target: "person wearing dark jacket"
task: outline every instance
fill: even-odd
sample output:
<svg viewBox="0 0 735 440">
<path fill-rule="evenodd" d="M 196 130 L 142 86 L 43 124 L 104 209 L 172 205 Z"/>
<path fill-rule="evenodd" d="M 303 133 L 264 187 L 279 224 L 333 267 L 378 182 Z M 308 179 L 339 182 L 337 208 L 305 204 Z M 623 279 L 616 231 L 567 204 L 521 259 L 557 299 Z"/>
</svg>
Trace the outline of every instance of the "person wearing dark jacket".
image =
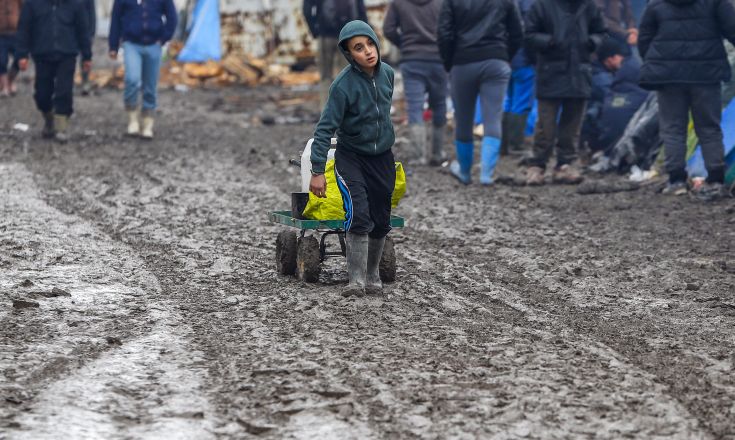
<svg viewBox="0 0 735 440">
<path fill-rule="evenodd" d="M 571 165 L 576 159 L 578 142 L 587 100 L 590 96 L 592 76 L 591 55 L 604 39 L 605 27 L 600 13 L 593 0 L 537 0 L 529 12 L 526 23 L 526 48 L 536 54 L 537 64 L 536 93 L 538 100 L 538 117 L 534 137 L 533 156 L 529 161 L 526 178 L 527 185 L 543 185 L 546 166 L 556 144 L 557 149 L 556 166 L 553 173 L 553 180 L 558 183 L 579 183 L 582 179 L 581 174 Z"/>
<path fill-rule="evenodd" d="M 18 72 L 18 60 L 15 55 L 16 37 L 16 33 L 20 14 L 22 6 L 22 0 L 0 0 L 0 96 L 5 96 L 14 95 L 16 90 L 14 84 L 14 80 Z M 8 70 L 8 64 L 11 55 L 13 58 L 12 66 Z"/>
<path fill-rule="evenodd" d="M 348 22 L 355 20 L 368 21 L 364 0 L 303 0 L 303 14 L 311 34 L 318 41 L 318 56 L 317 63 L 320 73 L 320 102 L 321 108 L 326 104 L 329 88 L 335 76 L 344 66 L 337 46 L 339 33 Z"/>
<path fill-rule="evenodd" d="M 596 3 L 601 12 L 608 35 L 617 42 L 623 44 L 624 55 L 630 55 L 630 51 L 627 45 L 636 46 L 639 33 L 630 0 L 596 0 Z"/>
<path fill-rule="evenodd" d="M 660 132 L 664 143 L 666 160 L 665 167 L 670 180 L 664 193 L 678 194 L 686 192 L 686 147 L 689 116 L 691 111 L 696 133 L 700 142 L 708 175 L 705 184 L 695 192 L 705 200 L 722 192 L 725 168 L 723 138 L 721 127 L 721 83 L 731 81 L 731 70 L 723 42 L 724 37 L 735 45 L 735 3 L 731 0 L 653 0 L 647 6 L 641 21 L 639 41 L 639 50 L 644 60 L 640 80 L 642 87 L 657 91 L 659 106 Z"/>
<path fill-rule="evenodd" d="M 115 0 L 113 5 L 109 36 L 109 56 L 116 61 L 121 40 L 124 51 L 125 79 L 124 104 L 128 115 L 127 134 L 131 136 L 141 136 L 145 139 L 153 139 L 154 113 L 157 107 L 157 90 L 162 50 L 162 46 L 171 39 L 176 28 L 178 18 L 173 0 Z M 138 101 L 142 88 L 142 112 L 138 110 Z M 142 125 L 140 120 L 142 115 Z"/>
<path fill-rule="evenodd" d="M 438 32 L 439 51 L 446 70 L 450 72 L 451 87 L 454 101 L 456 126 L 455 136 L 456 159 L 449 168 L 453 176 L 466 185 L 471 183 L 471 170 L 474 158 L 473 132 L 474 112 L 479 93 L 481 103 L 484 131 L 482 142 L 480 183 L 486 185 L 493 184 L 493 173 L 501 149 L 503 101 L 511 74 L 510 62 L 523 44 L 523 26 L 519 10 L 514 0 L 444 0 L 440 14 Z"/>
<path fill-rule="evenodd" d="M 92 47 L 96 33 L 96 19 L 95 0 L 83 0 L 83 4 L 86 12 L 88 29 L 90 41 L 90 45 Z M 88 95 L 91 90 L 91 85 L 89 79 L 90 75 L 90 71 L 86 71 L 82 68 L 81 77 L 81 91 L 82 95 Z M 83 59 L 79 62 L 83 64 Z"/>
<path fill-rule="evenodd" d="M 396 177 L 394 157 L 392 152 L 395 136 L 390 114 L 394 83 L 394 70 L 381 61 L 379 41 L 371 27 L 365 22 L 355 20 L 345 25 L 339 36 L 339 47 L 350 64 L 339 73 L 330 88 L 328 99 L 314 133 L 311 154 L 312 177 L 309 190 L 318 197 L 326 197 L 327 185 L 324 173 L 332 137 L 336 134 L 337 140 L 334 171 L 346 214 L 345 224 L 349 283 L 342 296 L 361 295 L 366 292 L 377 293 L 382 287 L 378 269 L 386 237 L 390 230 L 391 199 Z"/>
<path fill-rule="evenodd" d="M 73 111 L 73 91 L 76 57 L 80 52 L 84 62 L 82 70 L 90 70 L 92 58 L 85 11 L 77 0 L 25 0 L 20 17 L 17 34 L 17 54 L 20 70 L 26 70 L 28 66 L 28 57 L 32 55 L 35 66 L 34 98 L 38 109 L 42 112 L 45 124 L 43 131 L 43 137 L 55 137 L 58 142 L 68 142 L 68 121 Z"/>
<path fill-rule="evenodd" d="M 400 66 L 403 77 L 405 95 L 408 113 L 410 148 L 408 152 L 409 162 L 426 163 L 436 166 L 440 165 L 444 158 L 443 151 L 446 116 L 447 77 L 438 51 L 436 34 L 439 14 L 442 0 L 394 0 L 389 7 L 384 20 L 383 32 L 387 39 L 401 50 Z M 432 144 L 431 150 L 426 146 L 427 134 L 423 119 L 424 103 L 426 94 L 433 117 Z"/>
</svg>

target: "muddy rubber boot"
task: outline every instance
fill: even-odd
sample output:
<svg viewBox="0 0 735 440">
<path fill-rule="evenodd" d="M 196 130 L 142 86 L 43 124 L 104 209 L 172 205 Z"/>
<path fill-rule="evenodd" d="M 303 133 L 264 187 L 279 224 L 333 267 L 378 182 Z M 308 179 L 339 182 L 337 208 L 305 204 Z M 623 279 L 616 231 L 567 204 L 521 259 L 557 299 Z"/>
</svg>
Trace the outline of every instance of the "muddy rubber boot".
<svg viewBox="0 0 735 440">
<path fill-rule="evenodd" d="M 128 124 L 126 134 L 129 136 L 136 136 L 140 135 L 140 113 L 138 109 L 127 110 L 128 118 Z"/>
<path fill-rule="evenodd" d="M 69 116 L 63 115 L 54 115 L 54 122 L 55 134 L 54 136 L 56 141 L 63 144 L 68 142 L 69 138 L 68 130 L 68 126 Z"/>
<path fill-rule="evenodd" d="M 42 137 L 46 139 L 50 139 L 55 136 L 54 117 L 54 112 L 45 112 L 47 113 L 42 113 L 44 121 L 44 126 L 42 132 Z"/>
<path fill-rule="evenodd" d="M 493 182 L 493 175 L 501 150 L 501 139 L 487 136 L 489 137 L 483 137 L 481 151 L 481 166 L 480 183 L 483 185 L 491 185 Z"/>
<path fill-rule="evenodd" d="M 456 140 L 455 142 L 456 154 L 456 160 L 450 164 L 450 173 L 464 185 L 469 185 L 471 182 L 471 170 L 473 161 L 474 149 L 474 144 L 471 142 L 464 142 Z"/>
<path fill-rule="evenodd" d="M 528 115 L 526 114 L 510 114 L 510 119 L 508 125 L 509 132 L 508 145 L 508 154 L 515 156 L 520 156 L 524 154 L 524 141 Z"/>
<path fill-rule="evenodd" d="M 343 297 L 356 296 L 360 297 L 364 295 L 366 282 L 368 255 L 368 235 L 353 234 L 348 232 L 346 235 L 346 252 L 349 283 L 341 293 Z"/>
<path fill-rule="evenodd" d="M 152 140 L 154 136 L 153 134 L 154 120 L 153 116 L 150 114 L 144 114 L 142 120 L 142 126 L 141 135 L 143 139 Z"/>
<path fill-rule="evenodd" d="M 366 294 L 381 294 L 383 286 L 380 277 L 379 268 L 384 246 L 386 239 L 385 237 L 379 239 L 369 238 L 368 243 L 367 276 L 365 290 Z"/>
<path fill-rule="evenodd" d="M 9 97 L 10 95 L 10 84 L 8 79 L 8 75 L 4 74 L 0 76 L 0 97 Z"/>
<path fill-rule="evenodd" d="M 431 150 L 428 155 L 429 159 L 429 166 L 441 166 L 445 159 L 444 151 L 445 135 L 445 126 L 434 126 L 432 129 L 432 133 Z"/>
<path fill-rule="evenodd" d="M 407 150 L 407 163 L 415 165 L 421 165 L 425 163 L 424 155 L 427 148 L 427 134 L 425 125 L 423 123 L 409 124 L 409 140 L 410 146 Z"/>
</svg>

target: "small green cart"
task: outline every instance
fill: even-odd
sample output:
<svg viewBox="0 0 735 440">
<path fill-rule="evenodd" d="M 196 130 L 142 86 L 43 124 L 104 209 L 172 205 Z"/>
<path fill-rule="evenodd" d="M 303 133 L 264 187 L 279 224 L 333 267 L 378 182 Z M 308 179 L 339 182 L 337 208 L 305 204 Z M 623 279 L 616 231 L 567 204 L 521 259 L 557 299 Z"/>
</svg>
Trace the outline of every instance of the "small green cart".
<svg viewBox="0 0 735 440">
<path fill-rule="evenodd" d="M 321 269 L 321 263 L 327 258 L 333 257 L 346 256 L 344 220 L 306 220 L 294 218 L 291 211 L 276 211 L 269 214 L 270 221 L 301 230 L 299 234 L 291 230 L 282 231 L 278 234 L 276 244 L 276 264 L 279 275 L 294 275 L 299 279 L 310 283 L 317 282 Z M 396 271 L 395 245 L 391 238 L 387 237 L 380 265 L 380 277 L 383 282 L 395 282 Z M 336 235 L 339 241 L 340 251 L 329 251 L 326 239 L 331 235 Z M 391 224 L 392 228 L 402 228 L 406 222 L 402 217 L 391 215 Z M 314 235 L 305 235 L 308 230 L 316 231 Z"/>
</svg>

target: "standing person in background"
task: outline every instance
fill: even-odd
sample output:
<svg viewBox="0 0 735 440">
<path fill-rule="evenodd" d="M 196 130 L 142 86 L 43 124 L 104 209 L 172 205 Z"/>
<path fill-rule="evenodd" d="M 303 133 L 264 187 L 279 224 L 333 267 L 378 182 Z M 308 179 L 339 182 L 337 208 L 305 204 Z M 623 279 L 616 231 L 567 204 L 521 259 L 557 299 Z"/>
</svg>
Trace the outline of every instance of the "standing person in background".
<svg viewBox="0 0 735 440">
<path fill-rule="evenodd" d="M 93 44 L 95 35 L 96 35 L 96 19 L 95 0 L 83 0 L 84 6 L 87 16 L 87 20 L 90 42 L 90 48 Z M 81 93 L 85 96 L 89 94 L 91 90 L 91 85 L 89 79 L 90 75 L 90 71 L 86 71 L 82 68 L 81 77 L 82 81 L 81 86 Z M 83 64 L 83 59 L 79 62 Z"/>
<path fill-rule="evenodd" d="M 533 61 L 525 49 L 521 48 L 512 59 L 511 64 L 512 73 L 507 93 L 503 118 L 501 154 L 522 154 L 528 116 L 533 106 L 535 72 Z M 517 0 L 518 6 L 524 20 L 534 0 Z"/>
<path fill-rule="evenodd" d="M 663 193 L 679 195 L 687 192 L 687 175 L 686 166 L 687 136 L 690 111 L 701 146 L 708 175 L 705 183 L 694 191 L 694 195 L 704 200 L 717 198 L 724 193 L 724 178 L 725 170 L 723 136 L 721 125 L 722 108 L 721 83 L 730 81 L 732 74 L 723 42 L 724 37 L 735 45 L 735 5 L 732 0 L 654 0 L 646 7 L 641 23 L 639 48 L 644 61 L 641 71 L 640 86 L 657 91 L 659 107 L 660 131 L 664 145 L 666 161 L 665 166 L 669 179 Z"/>
<path fill-rule="evenodd" d="M 128 117 L 127 134 L 133 136 L 139 135 L 146 139 L 153 139 L 154 115 L 157 105 L 157 91 L 163 45 L 171 39 L 176 28 L 178 16 L 172 0 L 114 0 L 109 36 L 109 57 L 116 61 L 121 40 L 124 51 L 125 81 L 124 102 Z M 138 100 L 142 88 L 142 113 L 138 108 Z M 142 128 L 140 121 L 142 114 Z"/>
<path fill-rule="evenodd" d="M 394 0 L 390 5 L 386 14 L 383 29 L 384 34 L 401 52 L 401 61 L 400 66 L 403 77 L 405 94 L 408 110 L 410 145 L 407 153 L 409 162 L 420 163 L 428 163 L 433 166 L 441 165 L 443 161 L 443 151 L 446 116 L 447 76 L 438 52 L 436 30 L 442 0 Z M 433 117 L 431 150 L 426 146 L 427 134 L 423 119 L 424 102 L 427 92 Z"/>
<path fill-rule="evenodd" d="M 537 61 L 536 93 L 538 100 L 538 117 L 534 137 L 533 157 L 529 161 L 526 177 L 526 185 L 543 185 L 546 167 L 555 146 L 557 151 L 556 164 L 553 174 L 554 183 L 576 184 L 582 182 L 582 175 L 572 166 L 577 157 L 577 147 L 586 106 L 586 100 L 590 98 L 592 78 L 591 55 L 604 39 L 605 29 L 602 17 L 593 0 L 536 0 L 529 12 L 526 23 L 526 48 L 535 54 Z"/>
<path fill-rule="evenodd" d="M 326 104 L 330 87 L 336 75 L 344 66 L 337 44 L 340 31 L 348 22 L 355 20 L 367 21 L 367 15 L 364 0 L 303 0 L 303 13 L 312 36 L 318 41 L 318 56 L 317 63 L 320 74 L 320 107 L 324 108 Z"/>
<path fill-rule="evenodd" d="M 14 84 L 14 80 L 18 73 L 18 65 L 17 58 L 15 54 L 16 40 L 16 35 L 22 4 L 22 0 L 0 0 L 0 97 L 6 97 L 15 94 L 16 90 Z M 8 66 L 11 55 L 13 58 L 12 66 L 8 70 Z"/>
<path fill-rule="evenodd" d="M 514 0 L 444 0 L 440 14 L 438 32 L 438 45 L 445 68 L 449 72 L 455 108 L 456 131 L 455 136 L 456 160 L 451 164 L 450 171 L 464 185 L 471 184 L 471 170 L 474 158 L 473 123 L 476 102 L 479 94 L 481 103 L 484 129 L 481 151 L 481 166 L 480 183 L 486 185 L 493 184 L 493 173 L 501 149 L 503 101 L 511 74 L 510 61 L 521 47 L 523 40 L 523 26 L 518 8 Z"/>
<path fill-rule="evenodd" d="M 627 56 L 631 53 L 629 47 L 637 46 L 639 33 L 630 0 L 595 0 L 597 5 L 600 10 L 609 36 L 623 45 L 622 47 L 629 48 L 623 55 Z"/>
<path fill-rule="evenodd" d="M 17 34 L 17 54 L 20 71 L 28 68 L 28 55 L 33 57 L 35 68 L 34 98 L 38 109 L 42 112 L 45 124 L 42 135 L 47 138 L 55 137 L 57 141 L 63 143 L 68 141 L 68 121 L 73 112 L 73 92 L 76 58 L 81 51 L 84 70 L 90 70 L 92 55 L 88 35 L 85 11 L 77 0 L 25 0 L 21 12 Z"/>
</svg>

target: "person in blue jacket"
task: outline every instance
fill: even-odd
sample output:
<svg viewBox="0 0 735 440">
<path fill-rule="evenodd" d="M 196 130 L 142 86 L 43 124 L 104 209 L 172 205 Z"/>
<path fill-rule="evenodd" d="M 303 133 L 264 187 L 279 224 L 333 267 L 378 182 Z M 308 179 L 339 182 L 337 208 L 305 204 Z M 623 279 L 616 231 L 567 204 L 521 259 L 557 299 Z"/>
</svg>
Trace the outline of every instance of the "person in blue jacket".
<svg viewBox="0 0 735 440">
<path fill-rule="evenodd" d="M 392 151 L 395 135 L 390 115 L 394 84 L 394 70 L 381 61 L 378 37 L 367 23 L 355 19 L 344 26 L 339 35 L 338 46 L 349 63 L 336 77 L 329 90 L 328 99 L 314 133 L 311 156 L 312 176 L 309 190 L 318 197 L 326 197 L 325 167 L 332 137 L 336 134 L 337 140 L 334 171 L 346 214 L 345 223 L 349 283 L 342 296 L 362 296 L 364 292 L 378 293 L 382 288 L 378 270 L 386 237 L 390 230 L 391 200 L 396 178 L 395 163 Z"/>
<path fill-rule="evenodd" d="M 127 134 L 133 136 L 139 135 L 146 139 L 153 139 L 154 113 L 157 107 L 157 90 L 162 50 L 162 46 L 171 39 L 176 28 L 178 18 L 173 0 L 114 0 L 109 36 L 109 54 L 111 59 L 117 60 L 121 40 L 124 52 L 125 80 L 124 103 L 129 116 Z M 138 108 L 138 100 L 142 88 L 142 125 L 140 119 L 141 113 Z"/>
</svg>

